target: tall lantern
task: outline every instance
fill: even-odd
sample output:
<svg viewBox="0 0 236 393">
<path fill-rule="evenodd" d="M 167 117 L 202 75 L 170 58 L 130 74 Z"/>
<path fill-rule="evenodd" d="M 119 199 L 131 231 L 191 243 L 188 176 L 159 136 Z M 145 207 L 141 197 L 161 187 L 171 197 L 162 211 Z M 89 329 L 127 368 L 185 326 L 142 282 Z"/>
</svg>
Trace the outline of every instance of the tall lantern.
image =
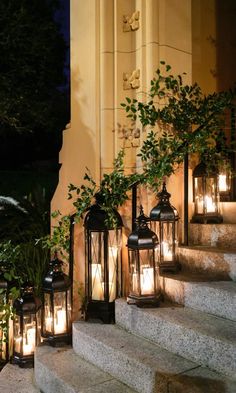
<svg viewBox="0 0 236 393">
<path fill-rule="evenodd" d="M 9 347 L 9 332 L 8 327 L 9 329 L 8 322 L 6 327 L 7 331 L 4 331 L 3 326 L 0 326 L 0 365 L 5 363 L 8 359 Z M 4 311 L 4 307 L 8 302 L 8 282 L 4 277 L 4 273 L 2 270 L 0 273 L 0 308 L 1 306 L 0 313 L 0 321 L 4 320 L 2 319 Z"/>
<path fill-rule="evenodd" d="M 86 307 L 86 319 L 93 318 L 101 319 L 105 323 L 111 323 L 115 317 L 115 299 L 121 296 L 122 290 L 122 275 L 121 256 L 122 228 L 123 224 L 120 216 L 117 211 L 114 211 L 116 222 L 116 228 L 107 227 L 108 219 L 108 215 L 99 205 L 99 195 L 97 195 L 95 204 L 91 206 L 89 211 L 86 216 L 84 224 L 85 230 L 85 243 L 86 265 L 86 298 L 87 302 Z"/>
<path fill-rule="evenodd" d="M 151 226 L 154 231 L 159 234 L 158 262 L 160 271 L 160 273 L 167 272 L 177 272 L 179 268 L 179 265 L 176 259 L 177 232 L 177 225 L 179 218 L 177 210 L 171 205 L 169 200 L 171 196 L 171 194 L 167 192 L 166 185 L 167 184 L 163 183 L 162 191 L 158 193 L 159 203 L 151 210 L 150 214 Z"/>
<path fill-rule="evenodd" d="M 13 362 L 18 364 L 21 367 L 33 367 L 34 361 L 34 355 L 35 347 L 40 343 L 41 339 L 41 300 L 35 296 L 33 292 L 33 288 L 30 284 L 26 284 L 23 289 L 22 297 L 18 298 L 14 303 L 13 306 L 15 310 L 15 316 L 13 326 L 14 335 L 13 354 Z"/>
<path fill-rule="evenodd" d="M 71 343 L 71 280 L 62 270 L 63 262 L 56 258 L 50 262 L 49 269 L 43 280 L 43 301 L 42 324 L 42 335 L 52 346 L 59 342 Z"/>
<path fill-rule="evenodd" d="M 208 172 L 205 164 L 200 162 L 193 171 L 193 190 L 194 210 L 194 214 L 191 221 L 193 223 L 223 223 L 223 218 L 220 213 L 219 204 L 219 180 L 218 173 L 215 171 Z"/>
<path fill-rule="evenodd" d="M 147 224 L 148 218 L 143 214 L 143 210 L 141 206 L 140 210 L 140 214 L 136 221 L 136 229 L 129 235 L 127 244 L 128 248 L 129 270 L 129 280 L 130 286 L 127 301 L 128 304 L 135 304 L 140 307 L 151 306 L 158 306 L 161 297 L 157 266 L 155 258 L 156 254 L 156 249 L 158 245 L 158 239 L 156 234 L 150 230 Z"/>
</svg>

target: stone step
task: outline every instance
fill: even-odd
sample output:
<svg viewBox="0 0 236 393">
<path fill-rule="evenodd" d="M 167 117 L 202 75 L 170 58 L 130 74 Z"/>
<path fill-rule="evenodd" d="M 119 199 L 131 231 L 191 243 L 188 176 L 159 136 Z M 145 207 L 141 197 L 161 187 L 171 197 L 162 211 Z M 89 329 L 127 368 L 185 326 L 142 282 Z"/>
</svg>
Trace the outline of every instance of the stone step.
<svg viewBox="0 0 236 393">
<path fill-rule="evenodd" d="M 0 373 L 0 392 L 3 393 L 40 393 L 39 389 L 36 385 L 34 378 L 34 373 L 33 369 L 25 369 L 21 368 L 17 365 L 15 365 L 8 363 L 4 367 Z"/>
<path fill-rule="evenodd" d="M 214 247 L 200 246 L 179 246 L 177 252 L 177 258 L 181 266 L 183 272 L 189 272 L 194 273 L 203 274 L 211 279 L 231 280 L 236 281 L 236 250 L 222 249 Z"/>
<path fill-rule="evenodd" d="M 187 307 L 162 305 L 158 308 L 149 309 L 139 308 L 135 306 L 128 305 L 125 299 L 118 299 L 116 302 L 116 323 L 120 326 L 133 333 L 146 338 L 158 344 L 162 347 L 174 353 L 211 369 L 229 376 L 236 379 L 236 322 L 231 321 L 221 318 L 196 310 Z"/>
<path fill-rule="evenodd" d="M 181 273 L 176 275 L 166 275 L 160 276 L 160 282 L 165 298 L 173 302 L 215 315 L 221 317 L 231 320 L 236 321 L 236 282 L 230 281 L 225 281 L 207 282 L 205 277 L 197 275 L 185 275 Z"/>
<path fill-rule="evenodd" d="M 201 224 L 189 223 L 189 245 L 201 245 L 217 247 L 228 248 L 236 248 L 236 224 Z"/>
<path fill-rule="evenodd" d="M 235 392 L 236 386 L 236 382 L 200 366 L 193 362 L 176 355 L 145 339 L 134 335 L 115 325 L 108 325 L 85 322 L 77 322 L 73 324 L 73 346 L 74 350 L 78 355 L 112 375 L 134 389 L 141 393 L 210 393 Z"/>
<path fill-rule="evenodd" d="M 35 378 L 37 385 L 43 393 L 134 393 L 135 391 L 101 370 L 100 369 L 77 356 L 72 348 L 54 348 L 47 346 L 42 346 L 37 348 L 35 356 Z M 14 393 L 18 392 L 16 389 Z"/>
</svg>

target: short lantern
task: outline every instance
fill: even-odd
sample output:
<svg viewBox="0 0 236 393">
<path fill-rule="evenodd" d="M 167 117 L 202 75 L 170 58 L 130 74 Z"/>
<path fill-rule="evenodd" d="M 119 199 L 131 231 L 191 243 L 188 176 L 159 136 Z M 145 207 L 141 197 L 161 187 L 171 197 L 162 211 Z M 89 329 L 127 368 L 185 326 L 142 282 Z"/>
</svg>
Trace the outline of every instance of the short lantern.
<svg viewBox="0 0 236 393">
<path fill-rule="evenodd" d="M 138 307 L 153 306 L 158 306 L 161 296 L 158 274 L 158 270 L 155 258 L 156 253 L 156 249 L 158 245 L 158 237 L 154 232 L 150 230 L 147 223 L 148 219 L 144 214 L 141 206 L 139 216 L 136 220 L 136 229 L 129 235 L 127 243 L 128 250 L 129 270 L 129 294 L 127 298 L 127 303 L 137 305 Z"/>
<path fill-rule="evenodd" d="M 33 288 L 30 284 L 26 284 L 23 289 L 23 292 L 21 297 L 15 300 L 13 306 L 15 310 L 15 316 L 13 326 L 14 335 L 13 352 L 13 362 L 17 364 L 21 367 L 33 367 L 34 361 L 34 353 L 36 346 L 40 344 L 41 338 L 41 300 L 34 295 Z"/>
<path fill-rule="evenodd" d="M 8 282 L 4 277 L 4 272 L 0 270 L 0 365 L 5 363 L 8 359 L 9 339 L 9 323 L 8 321 L 4 321 L 3 317 L 4 309 L 8 302 Z M 6 326 L 3 326 L 2 324 L 3 320 L 6 324 Z"/>
<path fill-rule="evenodd" d="M 118 212 L 114 210 L 114 215 L 116 222 L 115 228 L 108 226 L 108 215 L 99 205 L 99 195 L 96 195 L 96 203 L 90 207 L 89 211 L 86 216 L 84 223 L 85 231 L 86 276 L 85 280 L 86 284 L 86 319 L 93 318 L 101 319 L 105 323 L 110 323 L 114 321 L 115 299 L 121 296 L 122 290 L 122 276 L 121 255 L 122 233 L 122 220 Z"/>
<path fill-rule="evenodd" d="M 158 261 L 160 273 L 167 272 L 177 272 L 179 269 L 179 265 L 176 259 L 177 233 L 177 226 L 179 218 L 176 208 L 171 205 L 169 199 L 170 201 L 171 194 L 167 192 L 166 185 L 167 184 L 163 183 L 162 191 L 158 193 L 159 202 L 150 212 L 151 227 L 155 233 L 159 234 L 159 246 L 157 251 L 158 253 Z"/>
<path fill-rule="evenodd" d="M 212 170 L 209 172 L 205 163 L 201 163 L 197 165 L 193 171 L 193 192 L 194 210 L 194 214 L 191 221 L 193 223 L 200 223 L 204 224 L 211 223 L 222 223 L 223 219 L 220 213 L 219 204 L 219 177 L 217 171 Z"/>
<path fill-rule="evenodd" d="M 60 342 L 71 343 L 71 278 L 62 271 L 63 262 L 56 258 L 50 262 L 48 271 L 43 280 L 43 299 L 42 322 L 42 336 L 49 344 L 54 345 Z"/>
</svg>

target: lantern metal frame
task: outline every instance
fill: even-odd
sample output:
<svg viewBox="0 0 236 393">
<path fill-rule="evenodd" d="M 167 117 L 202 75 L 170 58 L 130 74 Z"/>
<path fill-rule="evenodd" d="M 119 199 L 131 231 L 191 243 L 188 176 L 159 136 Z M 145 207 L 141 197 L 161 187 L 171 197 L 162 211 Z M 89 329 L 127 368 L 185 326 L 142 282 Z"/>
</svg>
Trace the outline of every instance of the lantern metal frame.
<svg viewBox="0 0 236 393">
<path fill-rule="evenodd" d="M 40 299 L 34 295 L 33 288 L 31 284 L 26 284 L 23 288 L 23 292 L 21 297 L 15 300 L 13 306 L 15 310 L 15 317 L 13 323 L 14 338 L 13 339 L 13 363 L 17 364 L 23 368 L 29 368 L 33 367 L 34 363 L 34 353 L 36 346 L 40 344 L 41 340 L 41 310 L 42 304 Z M 25 322 L 28 320 L 28 323 Z"/>
<path fill-rule="evenodd" d="M 122 296 L 122 259 L 121 255 L 122 231 L 123 223 L 120 215 L 115 209 L 113 212 L 116 222 L 115 228 L 108 225 L 108 214 L 99 206 L 99 195 L 96 195 L 96 203 L 91 206 L 84 220 L 85 236 L 85 256 L 86 260 L 85 269 L 85 296 L 86 300 L 85 313 L 85 319 L 87 320 L 92 318 L 96 319 L 100 319 L 105 323 L 111 323 L 115 321 L 115 299 Z"/>
<path fill-rule="evenodd" d="M 156 261 L 156 249 L 158 245 L 158 237 L 148 226 L 149 219 L 144 215 L 142 205 L 140 208 L 140 215 L 135 221 L 136 225 L 134 231 L 129 235 L 127 243 L 128 250 L 129 272 L 129 294 L 127 298 L 127 303 L 136 305 L 139 307 L 157 307 L 162 299 L 162 295 L 160 289 L 158 274 L 158 269 Z"/>
<path fill-rule="evenodd" d="M 180 265 L 177 260 L 176 252 L 177 242 L 177 226 L 179 218 L 178 212 L 175 207 L 171 205 L 170 201 L 171 194 L 167 192 L 166 185 L 164 181 L 162 191 L 157 194 L 159 201 L 157 205 L 151 210 L 150 215 L 151 228 L 159 237 L 158 262 L 160 274 L 167 272 L 175 273 L 180 270 Z"/>
<path fill-rule="evenodd" d="M 50 345 L 55 346 L 60 343 L 65 343 L 70 344 L 72 339 L 71 308 L 71 289 L 72 285 L 70 277 L 62 271 L 63 262 L 56 258 L 50 262 L 48 271 L 43 280 L 43 296 L 42 319 L 42 330 L 41 335 Z"/>
<path fill-rule="evenodd" d="M 203 224 L 214 223 L 223 223 L 223 218 L 220 212 L 220 208 L 219 204 L 220 200 L 219 187 L 219 173 L 215 170 L 208 171 L 205 163 L 201 162 L 193 169 L 193 191 L 194 213 L 191 220 L 192 223 L 199 223 Z M 197 195 L 197 187 L 201 188 L 201 195 Z M 211 193 L 209 196 L 209 191 Z"/>
</svg>

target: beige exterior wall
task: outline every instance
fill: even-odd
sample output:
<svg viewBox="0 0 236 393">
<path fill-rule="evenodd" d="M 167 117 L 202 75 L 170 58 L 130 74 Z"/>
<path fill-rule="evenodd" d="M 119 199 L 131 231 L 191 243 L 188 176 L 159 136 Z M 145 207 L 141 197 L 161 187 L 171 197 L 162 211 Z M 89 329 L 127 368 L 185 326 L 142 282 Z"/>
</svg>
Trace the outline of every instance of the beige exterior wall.
<svg viewBox="0 0 236 393">
<path fill-rule="evenodd" d="M 140 137 L 129 141 L 122 138 L 119 129 L 131 126 L 120 104 L 127 96 L 131 98 L 136 97 L 145 99 L 145 94 L 160 60 L 164 60 L 172 66 L 173 73 L 187 72 L 186 82 L 190 83 L 196 79 L 208 93 L 217 89 L 216 67 L 217 61 L 216 47 L 212 43 L 217 32 L 216 17 L 218 11 L 215 0 L 89 0 L 83 1 L 71 0 L 71 123 L 64 132 L 62 149 L 60 155 L 61 165 L 59 183 L 52 201 L 52 210 L 58 209 L 63 213 L 73 213 L 72 202 L 67 200 L 67 187 L 70 182 L 80 186 L 87 166 L 98 182 L 102 173 L 111 171 L 113 160 L 121 147 L 125 147 L 126 154 L 125 161 L 126 170 L 139 169 L 140 163 L 136 156 L 146 134 L 139 123 L 134 126 L 141 129 Z M 84 250 L 82 226 L 77 226 L 75 244 L 75 281 L 84 282 Z M 183 214 L 183 174 L 180 172 L 168 180 L 168 190 L 172 195 L 171 202 L 178 208 L 181 218 Z M 140 87 L 124 90 L 124 74 L 131 74 L 135 70 L 141 75 L 135 80 Z M 124 245 L 130 231 L 131 217 L 131 207 L 129 202 L 122 211 L 125 225 L 124 236 Z M 138 28 L 134 30 L 124 31 L 124 18 L 129 19 L 135 12 L 139 12 Z M 153 196 L 140 190 L 139 195 L 147 215 L 153 205 Z M 127 252 L 124 246 L 124 262 L 127 268 Z M 190 198 L 192 188 L 189 183 Z M 190 202 L 190 213 L 193 206 Z"/>
</svg>

